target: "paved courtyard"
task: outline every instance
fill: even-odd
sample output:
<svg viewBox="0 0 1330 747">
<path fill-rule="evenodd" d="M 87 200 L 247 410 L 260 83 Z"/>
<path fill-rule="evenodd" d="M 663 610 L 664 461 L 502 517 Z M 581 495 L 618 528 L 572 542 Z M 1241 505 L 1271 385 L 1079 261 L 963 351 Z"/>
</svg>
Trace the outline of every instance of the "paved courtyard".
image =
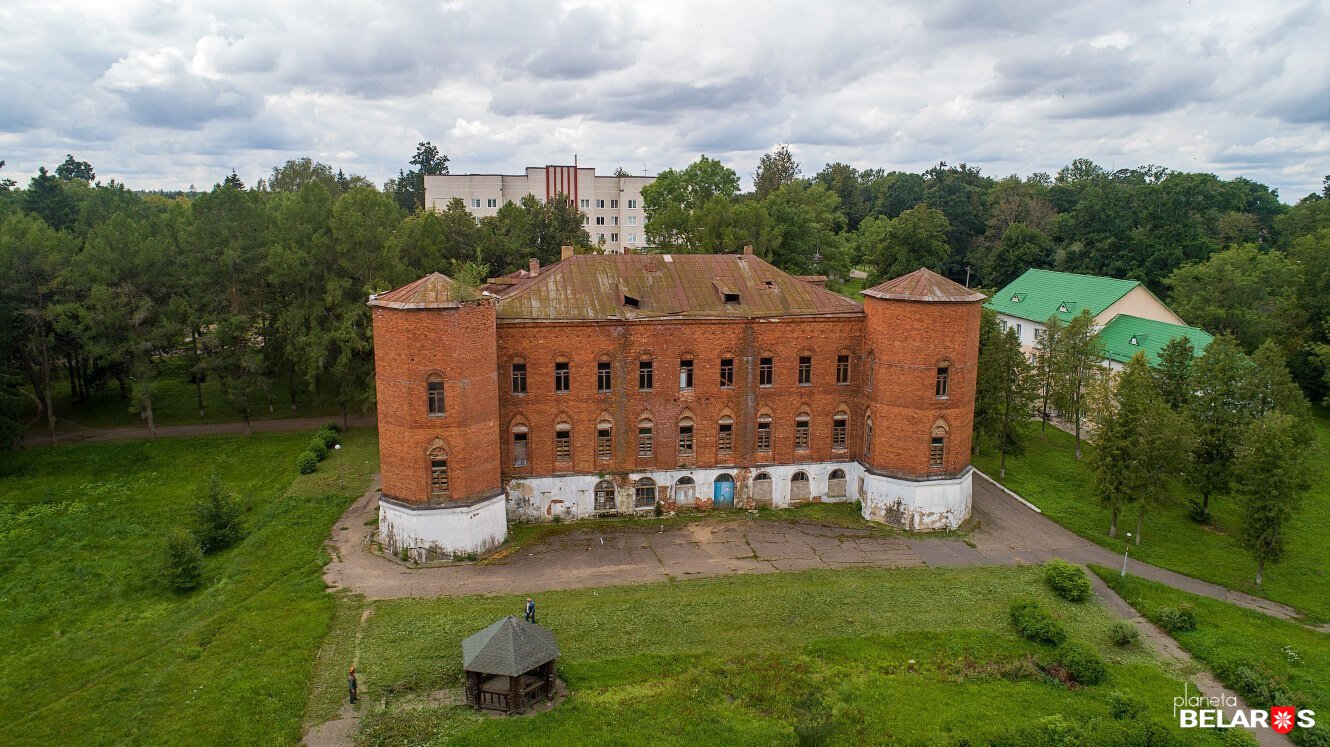
<svg viewBox="0 0 1330 747">
<path fill-rule="evenodd" d="M 368 523 L 377 515 L 373 489 L 367 492 L 336 525 L 330 545 L 335 557 L 324 573 L 329 585 L 358 592 L 368 599 L 514 593 L 531 594 L 556 589 L 588 588 L 730 574 L 766 573 L 821 568 L 878 567 L 932 567 L 1039 563 L 1053 556 L 1116 567 L 1122 556 L 1079 537 L 1024 504 L 977 472 L 974 481 L 973 518 L 976 527 L 964 537 L 895 534 L 812 523 L 738 519 L 700 519 L 681 526 L 660 526 L 644 520 L 641 528 L 598 530 L 595 521 L 585 521 L 585 527 L 546 539 L 485 563 L 411 569 L 371 553 L 364 543 Z M 1133 561 L 1130 572 L 1192 592 L 1226 600 L 1282 617 L 1294 617 L 1293 609 Z"/>
</svg>

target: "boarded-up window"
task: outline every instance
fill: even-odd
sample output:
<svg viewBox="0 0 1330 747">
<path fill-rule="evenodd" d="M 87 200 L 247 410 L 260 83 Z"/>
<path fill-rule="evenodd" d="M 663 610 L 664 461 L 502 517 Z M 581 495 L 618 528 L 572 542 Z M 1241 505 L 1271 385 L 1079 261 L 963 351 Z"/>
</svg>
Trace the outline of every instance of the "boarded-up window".
<svg viewBox="0 0 1330 747">
<path fill-rule="evenodd" d="M 728 416 L 724 416 L 719 420 L 718 429 L 717 450 L 719 454 L 731 454 L 733 451 L 733 419 Z"/>
<path fill-rule="evenodd" d="M 429 452 L 430 466 L 431 494 L 433 498 L 447 498 L 449 494 L 449 480 L 447 455 L 440 447 Z"/>
<path fill-rule="evenodd" d="M 597 426 L 597 431 L 596 452 L 598 460 L 610 460 L 612 457 L 612 424 L 608 421 L 601 421 Z"/>
<path fill-rule="evenodd" d="M 555 460 L 559 462 L 567 462 L 571 461 L 571 425 L 567 423 L 560 423 L 556 425 L 555 440 Z"/>
<path fill-rule="evenodd" d="M 601 480 L 595 485 L 594 492 L 594 505 L 596 511 L 611 511 L 617 509 L 616 502 L 615 489 L 613 483 L 608 480 Z"/>
<path fill-rule="evenodd" d="M 653 435 L 653 423 L 649 420 L 641 420 L 638 426 L 638 457 L 650 457 L 654 454 Z"/>
<path fill-rule="evenodd" d="M 929 465 L 930 469 L 940 470 L 944 468 L 946 429 L 944 425 L 938 425 L 933 428 L 930 441 L 929 460 Z"/>
<path fill-rule="evenodd" d="M 515 426 L 512 434 L 513 462 L 514 467 L 523 467 L 528 465 L 529 461 L 529 446 L 527 428 L 524 426 Z"/>
<path fill-rule="evenodd" d="M 840 469 L 833 469 L 829 475 L 828 482 L 828 497 L 833 498 L 841 498 L 846 496 L 846 475 L 844 471 Z"/>
<path fill-rule="evenodd" d="M 756 435 L 755 450 L 759 452 L 770 452 L 772 448 L 771 430 L 772 426 L 772 420 L 770 416 L 763 416 L 758 419 Z"/>
<path fill-rule="evenodd" d="M 694 444 L 693 419 L 685 417 L 680 420 L 678 426 L 678 454 L 681 456 L 690 456 L 694 454 Z"/>
<path fill-rule="evenodd" d="M 810 420 L 808 415 L 801 414 L 795 419 L 794 442 L 794 447 L 796 451 L 807 451 L 810 447 Z"/>
<path fill-rule="evenodd" d="M 843 413 L 837 413 L 833 419 L 832 438 L 832 446 L 833 450 L 844 451 L 847 447 L 848 416 Z"/>
</svg>

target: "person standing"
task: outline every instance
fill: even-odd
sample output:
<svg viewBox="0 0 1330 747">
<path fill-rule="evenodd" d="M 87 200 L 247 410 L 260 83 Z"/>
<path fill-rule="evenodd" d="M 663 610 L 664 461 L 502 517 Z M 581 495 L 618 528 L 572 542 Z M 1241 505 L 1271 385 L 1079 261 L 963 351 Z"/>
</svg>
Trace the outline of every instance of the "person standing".
<svg viewBox="0 0 1330 747">
<path fill-rule="evenodd" d="M 349 670 L 348 677 L 349 702 L 353 705 L 357 703 L 357 694 L 358 686 L 355 668 L 353 665 Z"/>
<path fill-rule="evenodd" d="M 527 622 L 536 623 L 535 608 L 535 604 L 532 598 L 528 597 L 525 607 L 525 615 L 524 617 Z"/>
</svg>

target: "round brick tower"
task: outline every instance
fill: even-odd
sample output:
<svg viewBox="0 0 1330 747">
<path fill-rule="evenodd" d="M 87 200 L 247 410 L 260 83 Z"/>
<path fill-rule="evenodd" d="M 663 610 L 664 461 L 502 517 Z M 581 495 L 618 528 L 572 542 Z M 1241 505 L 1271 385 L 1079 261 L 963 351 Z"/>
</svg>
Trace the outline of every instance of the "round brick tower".
<svg viewBox="0 0 1330 747">
<path fill-rule="evenodd" d="M 971 479 L 969 457 L 971 447 L 981 305 L 984 296 L 926 269 L 921 269 L 865 290 L 865 375 L 863 381 L 866 426 L 871 419 L 872 429 L 863 446 L 861 499 L 865 518 L 914 530 L 955 529 L 971 512 Z"/>
<path fill-rule="evenodd" d="M 496 308 L 493 300 L 455 301 L 452 280 L 436 272 L 404 287 L 372 297 L 381 477 L 379 537 L 396 556 L 404 549 L 417 560 L 481 553 L 506 539 L 506 509 L 499 468 Z"/>
</svg>

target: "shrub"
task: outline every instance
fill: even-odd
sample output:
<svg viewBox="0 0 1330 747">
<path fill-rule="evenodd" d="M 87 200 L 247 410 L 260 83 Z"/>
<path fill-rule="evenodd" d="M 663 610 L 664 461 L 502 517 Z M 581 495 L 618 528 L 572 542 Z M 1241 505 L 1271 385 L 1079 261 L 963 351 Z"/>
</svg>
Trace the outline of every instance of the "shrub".
<svg viewBox="0 0 1330 747">
<path fill-rule="evenodd" d="M 323 430 L 329 430 L 335 433 L 340 433 L 342 429 L 339 424 L 335 421 L 330 421 L 320 428 Z"/>
<path fill-rule="evenodd" d="M 1025 638 L 1034 642 L 1054 646 L 1061 645 L 1066 639 L 1066 632 L 1058 622 L 1033 599 L 1020 599 L 1012 603 L 1010 610 L 1011 618 L 1015 626 Z"/>
<path fill-rule="evenodd" d="M 243 535 L 242 505 L 226 491 L 219 477 L 214 473 L 209 480 L 206 494 L 195 503 L 193 511 L 196 537 L 203 552 L 209 553 L 229 547 L 239 541 Z"/>
<path fill-rule="evenodd" d="M 1135 625 L 1125 621 L 1118 621 L 1111 626 L 1110 631 L 1110 638 L 1115 645 L 1125 647 L 1133 644 L 1139 640 L 1139 632 Z"/>
<path fill-rule="evenodd" d="M 338 442 L 338 433 L 327 426 L 325 426 L 317 430 L 316 437 L 321 440 L 325 448 L 331 450 Z"/>
<path fill-rule="evenodd" d="M 1155 611 L 1153 618 L 1156 623 L 1170 633 L 1192 631 L 1196 629 L 1197 623 L 1192 606 L 1187 604 L 1176 607 L 1162 607 Z"/>
<path fill-rule="evenodd" d="M 1045 580 L 1055 593 L 1067 600 L 1073 602 L 1082 602 L 1090 597 L 1092 589 L 1091 583 L 1083 569 L 1064 560 L 1055 558 L 1048 561 L 1045 565 Z"/>
<path fill-rule="evenodd" d="M 1118 720 L 1135 718 L 1145 713 L 1148 708 L 1144 702 L 1128 693 L 1121 691 L 1114 691 L 1109 693 L 1106 699 L 1111 717 Z"/>
<path fill-rule="evenodd" d="M 310 474 L 316 471 L 319 460 L 316 455 L 308 451 L 304 451 L 297 457 L 296 464 L 300 474 Z"/>
<path fill-rule="evenodd" d="M 162 579 L 171 590 L 178 592 L 190 591 L 198 586 L 202 577 L 203 554 L 199 543 L 189 531 L 178 526 L 167 535 L 163 550 L 162 562 L 160 571 Z"/>
<path fill-rule="evenodd" d="M 1106 668 L 1104 662 L 1093 648 L 1083 643 L 1076 641 L 1068 641 L 1061 646 L 1058 651 L 1058 662 L 1078 683 L 1085 685 L 1094 685 L 1102 681 L 1106 674 Z"/>
<path fill-rule="evenodd" d="M 1297 700 L 1287 689 L 1282 682 L 1268 675 L 1257 667 L 1246 663 L 1237 663 L 1222 667 L 1217 673 L 1223 681 L 1244 696 L 1253 707 L 1267 707 L 1292 703 Z"/>
<path fill-rule="evenodd" d="M 315 436 L 310 442 L 306 450 L 315 456 L 319 462 L 326 458 L 328 449 L 325 445 L 322 438 Z"/>
</svg>

